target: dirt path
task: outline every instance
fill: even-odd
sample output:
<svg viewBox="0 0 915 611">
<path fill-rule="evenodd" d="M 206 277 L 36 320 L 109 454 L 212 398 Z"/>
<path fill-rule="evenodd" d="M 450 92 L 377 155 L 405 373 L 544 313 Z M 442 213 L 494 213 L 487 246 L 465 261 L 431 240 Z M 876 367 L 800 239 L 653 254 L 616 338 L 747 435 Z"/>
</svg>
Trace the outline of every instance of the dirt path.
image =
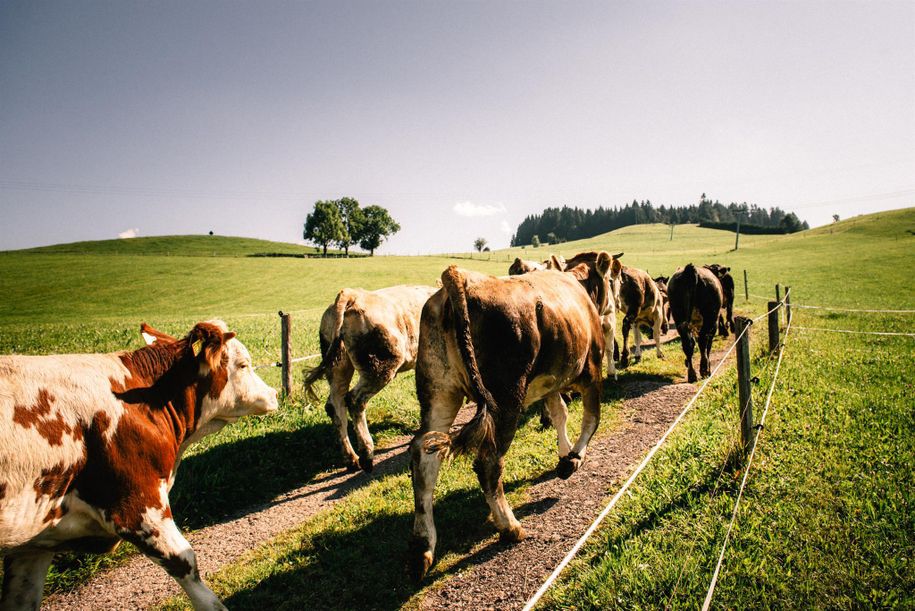
<svg viewBox="0 0 915 611">
<path fill-rule="evenodd" d="M 583 469 L 569 480 L 548 479 L 531 487 L 523 521 L 530 538 L 515 547 L 507 548 L 494 543 L 494 538 L 482 543 L 463 563 L 469 568 L 424 598 L 423 607 L 502 608 L 521 606 L 589 524 L 602 505 L 606 493 L 656 441 L 695 390 L 691 384 L 628 383 L 623 429 L 593 441 Z M 247 552 L 345 498 L 350 493 L 370 483 L 374 476 L 338 470 L 324 473 L 310 483 L 225 522 L 196 531 L 187 537 L 196 551 L 203 578 Z M 181 592 L 177 585 L 161 568 L 139 554 L 121 566 L 101 574 L 73 592 L 52 595 L 43 602 L 42 609 L 99 611 L 107 609 L 146 608 Z M 384 475 L 406 470 L 409 435 L 376 453 L 375 475 Z M 474 411 L 463 409 L 457 423 L 466 421 Z"/>
</svg>

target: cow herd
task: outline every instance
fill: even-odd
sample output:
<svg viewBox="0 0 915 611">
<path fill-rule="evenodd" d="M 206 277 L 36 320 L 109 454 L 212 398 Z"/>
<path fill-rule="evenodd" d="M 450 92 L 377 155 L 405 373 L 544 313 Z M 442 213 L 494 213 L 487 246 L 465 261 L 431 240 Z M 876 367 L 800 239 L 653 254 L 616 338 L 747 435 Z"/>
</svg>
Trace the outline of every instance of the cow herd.
<svg viewBox="0 0 915 611">
<path fill-rule="evenodd" d="M 413 578 L 422 579 L 433 563 L 437 536 L 433 513 L 433 492 L 443 460 L 456 453 L 469 452 L 494 524 L 504 541 L 518 541 L 526 535 L 505 497 L 502 482 L 503 463 L 524 409 L 542 401 L 545 420 L 557 430 L 558 476 L 568 479 L 580 466 L 599 421 L 604 358 L 610 375 L 630 363 L 629 332 L 634 332 L 633 359 L 641 358 L 641 328 L 647 328 L 661 358 L 661 340 L 671 317 L 682 340 L 689 381 L 697 379 L 691 358 L 698 343 L 701 375 L 709 376 L 709 353 L 714 334 L 731 331 L 734 284 L 726 267 L 686 265 L 668 278 L 651 278 L 646 272 L 621 264 L 622 253 L 586 252 L 567 260 L 553 255 L 543 263 L 515 260 L 507 277 L 496 277 L 451 266 L 441 274 L 441 286 L 399 286 L 373 291 L 344 288 L 322 316 L 320 328 L 321 363 L 306 374 L 305 393 L 315 399 L 314 383 L 323 378 L 330 386 L 325 408 L 337 431 L 345 465 L 352 470 L 373 470 L 374 444 L 367 425 L 366 404 L 400 372 L 415 369 L 421 424 L 410 445 L 414 519 L 408 564 Z M 254 373 L 247 350 L 222 321 L 199 322 L 184 338 L 175 338 L 143 324 L 141 330 L 148 345 L 135 351 L 104 354 L 0 357 L 0 552 L 4 557 L 1 609 L 39 608 L 47 571 L 56 552 L 64 550 L 104 552 L 126 539 L 163 568 L 180 584 L 196 609 L 225 608 L 200 578 L 193 550 L 173 522 L 168 496 L 183 453 L 191 444 L 243 416 L 277 410 L 277 393 Z M 582 429 L 574 443 L 568 438 L 566 397 L 573 391 L 582 395 Z M 474 416 L 454 432 L 452 426 L 465 401 L 474 406 Z M 622 314 L 622 348 L 616 339 L 617 311 Z M 350 421 L 356 437 L 356 451 L 347 434 Z"/>
</svg>

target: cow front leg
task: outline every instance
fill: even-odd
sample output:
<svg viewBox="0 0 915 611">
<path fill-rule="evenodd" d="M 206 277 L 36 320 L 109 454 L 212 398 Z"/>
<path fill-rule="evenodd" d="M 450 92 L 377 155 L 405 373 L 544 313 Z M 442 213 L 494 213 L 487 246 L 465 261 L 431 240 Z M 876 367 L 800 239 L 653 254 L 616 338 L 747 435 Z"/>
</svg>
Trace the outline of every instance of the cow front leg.
<svg viewBox="0 0 915 611">
<path fill-rule="evenodd" d="M 25 609 L 36 610 L 40 608 L 47 572 L 55 553 L 46 551 L 31 551 L 10 554 L 3 558 L 3 573 L 2 596 L 0 596 L 0 610 L 9 611 Z"/>
<path fill-rule="evenodd" d="M 642 354 L 641 345 L 643 340 L 640 325 L 637 321 L 634 323 L 633 334 L 633 356 L 636 363 L 640 362 Z"/>
<path fill-rule="evenodd" d="M 662 334 L 667 331 L 663 328 L 665 325 L 663 316 L 661 312 L 656 312 L 653 322 L 653 330 L 655 342 L 657 358 L 664 359 L 664 356 L 662 352 Z"/>
<path fill-rule="evenodd" d="M 359 470 L 359 459 L 350 442 L 348 434 L 348 426 L 347 407 L 345 398 L 348 392 L 350 383 L 354 375 L 354 367 L 348 356 L 344 353 L 333 366 L 328 375 L 328 382 L 331 390 L 325 408 L 336 430 L 344 464 L 347 470 L 354 471 Z"/>
<path fill-rule="evenodd" d="M 602 330 L 604 334 L 604 341 L 608 372 L 608 375 L 612 375 L 615 381 L 617 378 L 616 361 L 619 357 L 619 351 L 615 336 L 616 319 L 615 312 L 606 315 L 602 317 L 601 322 Z"/>
<path fill-rule="evenodd" d="M 414 524 L 408 552 L 408 570 L 415 581 L 421 581 L 433 563 L 437 536 L 433 515 L 433 494 L 442 461 L 447 453 L 450 442 L 448 432 L 461 406 L 463 396 L 460 391 L 448 392 L 437 392 L 420 388 L 427 382 L 422 375 L 417 376 L 417 387 L 421 402 L 429 395 L 429 410 L 423 409 L 422 427 L 410 443 L 411 463 L 411 475 L 414 498 Z"/>
<path fill-rule="evenodd" d="M 222 610 L 227 609 L 219 599 L 203 582 L 200 577 L 195 554 L 189 543 L 180 532 L 172 519 L 168 505 L 163 509 L 147 508 L 143 515 L 138 529 L 116 529 L 119 535 L 134 545 L 149 558 L 162 567 L 184 590 L 195 610 Z"/>
<path fill-rule="evenodd" d="M 628 343 L 630 329 L 632 325 L 628 316 L 623 318 L 622 329 L 622 349 L 619 361 L 619 367 L 624 368 L 628 366 L 629 362 L 629 341 Z"/>
<path fill-rule="evenodd" d="M 567 479 L 578 470 L 583 461 L 590 441 L 596 431 L 600 421 L 600 408 L 601 390 L 599 382 L 588 386 L 582 391 L 583 414 L 580 434 L 575 444 L 567 455 L 561 458 L 556 474 L 563 479 Z"/>
<path fill-rule="evenodd" d="M 373 471 L 374 443 L 368 428 L 366 413 L 367 402 L 385 387 L 395 377 L 399 363 L 386 363 L 383 369 L 369 373 L 360 372 L 359 380 L 355 387 L 346 395 L 345 400 L 351 421 L 352 420 L 359 448 L 358 455 L 358 464 L 362 470 L 369 472 Z"/>
</svg>

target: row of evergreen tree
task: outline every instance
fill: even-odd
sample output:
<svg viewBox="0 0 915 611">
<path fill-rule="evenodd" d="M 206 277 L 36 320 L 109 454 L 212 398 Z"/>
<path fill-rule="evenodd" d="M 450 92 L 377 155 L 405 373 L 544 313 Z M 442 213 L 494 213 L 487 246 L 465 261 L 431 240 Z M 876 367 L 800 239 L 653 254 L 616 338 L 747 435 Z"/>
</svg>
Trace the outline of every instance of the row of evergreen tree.
<svg viewBox="0 0 915 611">
<path fill-rule="evenodd" d="M 802 221 L 793 213 L 788 213 L 777 207 L 768 209 L 744 202 L 724 205 L 717 201 L 711 201 L 703 194 L 698 204 L 686 206 L 656 207 L 648 200 L 640 202 L 636 200 L 622 207 L 587 209 L 566 206 L 548 208 L 539 214 L 530 215 L 521 222 L 511 241 L 511 246 L 530 245 L 535 239 L 551 243 L 588 238 L 630 225 L 648 223 L 682 224 L 687 223 L 705 223 L 722 225 L 739 222 L 744 225 L 761 229 L 770 227 L 773 233 L 791 233 L 810 228 L 806 221 Z"/>
</svg>

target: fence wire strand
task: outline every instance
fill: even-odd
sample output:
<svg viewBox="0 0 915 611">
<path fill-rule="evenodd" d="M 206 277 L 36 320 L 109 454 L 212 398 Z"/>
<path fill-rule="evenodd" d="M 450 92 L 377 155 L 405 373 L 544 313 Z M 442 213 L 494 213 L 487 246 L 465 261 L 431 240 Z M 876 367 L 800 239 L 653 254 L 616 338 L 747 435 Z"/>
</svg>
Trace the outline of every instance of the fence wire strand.
<svg viewBox="0 0 915 611">
<path fill-rule="evenodd" d="M 813 327 L 807 327 L 797 326 L 795 330 L 812 331 L 817 331 L 864 335 L 887 336 L 896 336 L 915 337 L 915 333 L 907 332 L 888 332 L 866 331 Z"/>
<path fill-rule="evenodd" d="M 785 332 L 785 337 L 780 347 L 778 359 L 772 381 L 767 396 L 766 401 L 754 441 L 741 483 L 730 521 L 712 579 L 701 611 L 708 611 L 720 573 L 727 545 L 735 522 L 739 507 L 756 451 L 759 437 L 764 429 L 764 425 L 780 369 L 789 332 L 791 328 L 791 321 L 789 320 Z"/>
<path fill-rule="evenodd" d="M 691 408 L 699 397 L 708 386 L 736 346 L 741 337 L 750 329 L 751 325 L 747 325 L 722 356 L 719 362 L 671 425 L 649 452 L 642 461 L 593 522 L 534 595 L 527 601 L 522 611 L 530 611 L 551 586 L 608 514 L 627 490 Z"/>
</svg>

